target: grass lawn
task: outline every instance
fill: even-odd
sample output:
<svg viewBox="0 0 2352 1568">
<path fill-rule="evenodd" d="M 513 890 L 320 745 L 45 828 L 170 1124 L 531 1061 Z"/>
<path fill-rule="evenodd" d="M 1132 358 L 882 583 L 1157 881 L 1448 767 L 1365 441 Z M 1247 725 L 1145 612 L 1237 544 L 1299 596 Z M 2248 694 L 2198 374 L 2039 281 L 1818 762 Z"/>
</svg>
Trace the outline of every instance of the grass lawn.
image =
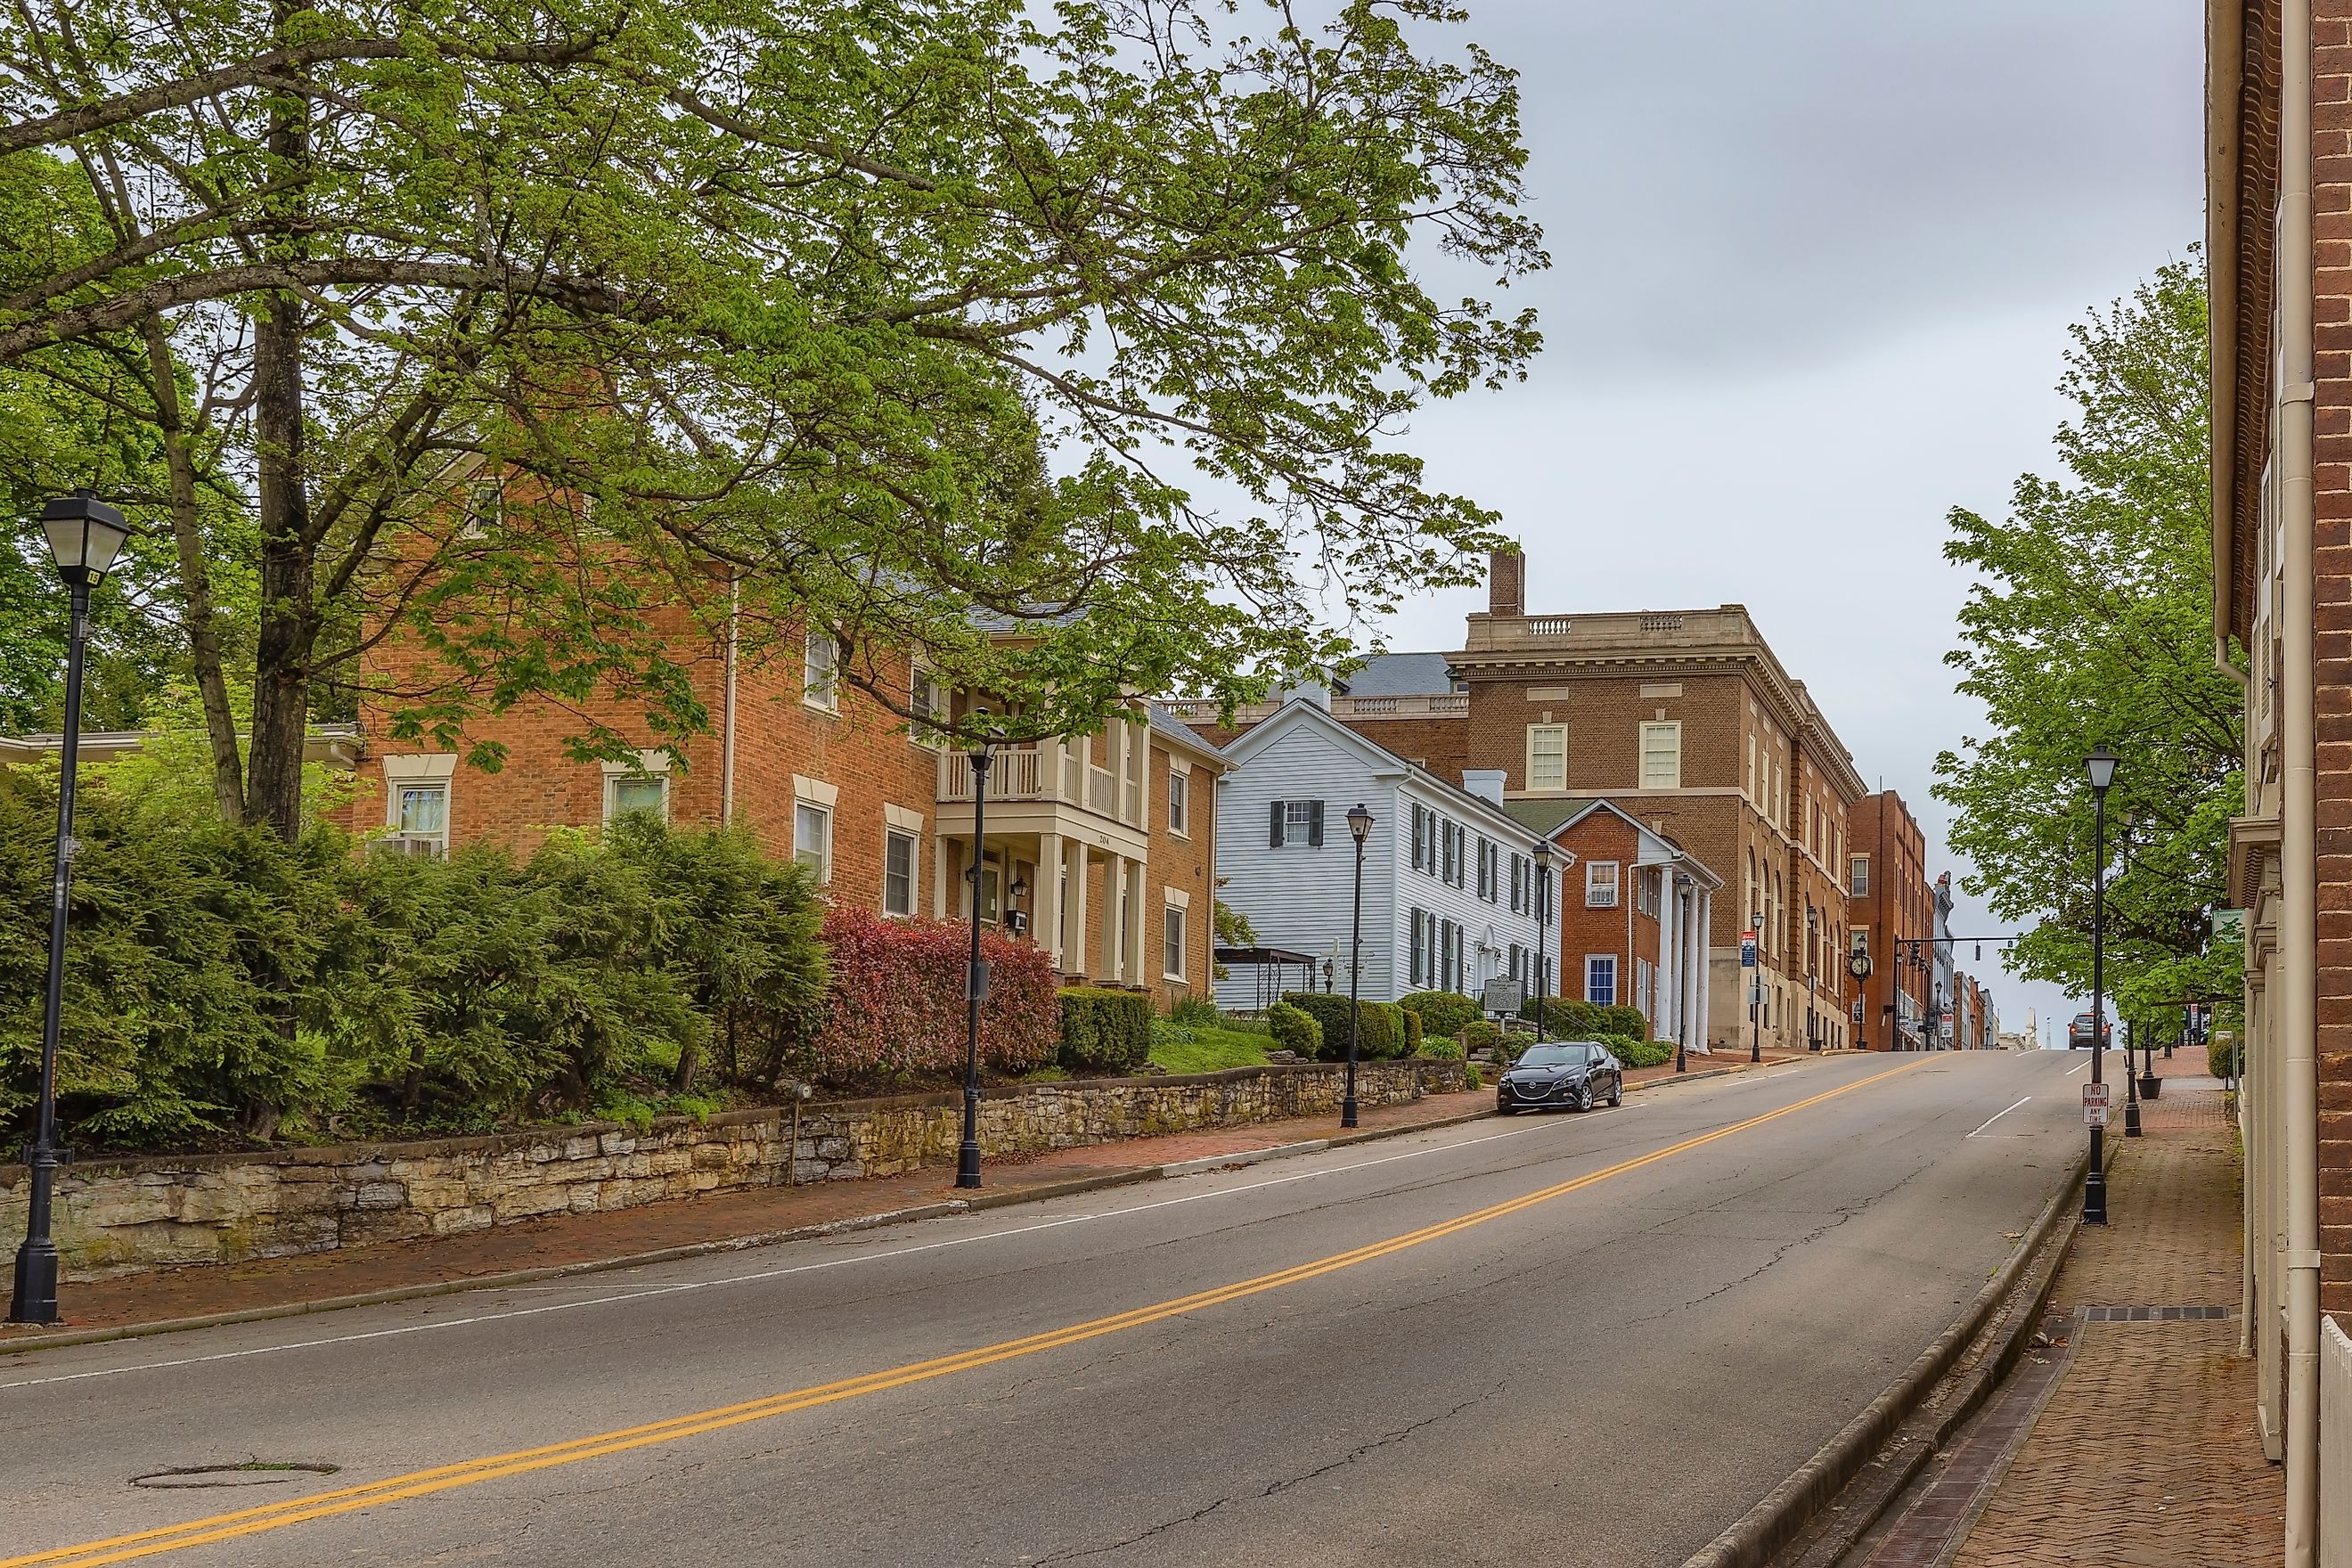
<svg viewBox="0 0 2352 1568">
<path fill-rule="evenodd" d="M 1150 1059 L 1172 1074 L 1198 1073 L 1265 1064 L 1272 1041 L 1265 1036 L 1231 1031 L 1210 1026 L 1185 1026 L 1157 1020 Z"/>
</svg>

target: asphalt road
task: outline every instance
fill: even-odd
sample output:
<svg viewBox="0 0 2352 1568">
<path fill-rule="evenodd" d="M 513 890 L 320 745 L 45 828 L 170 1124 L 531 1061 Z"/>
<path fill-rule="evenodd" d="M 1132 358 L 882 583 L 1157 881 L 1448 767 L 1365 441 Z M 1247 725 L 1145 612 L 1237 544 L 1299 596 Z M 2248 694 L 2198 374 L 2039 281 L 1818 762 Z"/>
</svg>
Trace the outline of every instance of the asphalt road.
<svg viewBox="0 0 2352 1568">
<path fill-rule="evenodd" d="M 1744 1511 L 1889 1383 L 1971 1299 L 2055 1186 L 2079 1140 L 2079 1053 L 1842 1058 L 1636 1094 L 1621 1111 L 1488 1121 L 1256 1167 L 624 1274 L 0 1359 L 0 1568 L 154 1560 L 195 1568 L 330 1564 L 1675 1564 Z M 167 1468 L 255 1461 L 337 1468 L 238 1471 L 234 1488 L 133 1483 Z"/>
</svg>

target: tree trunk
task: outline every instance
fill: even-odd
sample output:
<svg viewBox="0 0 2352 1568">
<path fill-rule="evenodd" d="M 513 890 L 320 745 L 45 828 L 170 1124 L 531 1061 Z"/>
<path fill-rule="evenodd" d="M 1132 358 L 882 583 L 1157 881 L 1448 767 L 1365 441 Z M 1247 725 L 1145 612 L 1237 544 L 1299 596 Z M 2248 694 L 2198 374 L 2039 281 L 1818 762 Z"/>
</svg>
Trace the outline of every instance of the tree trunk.
<svg viewBox="0 0 2352 1568">
<path fill-rule="evenodd" d="M 174 365 L 161 322 L 152 317 L 143 323 L 157 422 L 163 440 L 171 484 L 171 521 L 184 588 L 190 649 L 212 757 L 216 805 L 225 822 L 236 826 L 245 821 L 245 791 L 235 718 L 227 688 L 216 610 L 201 532 L 194 469 Z"/>
<path fill-rule="evenodd" d="M 319 630 L 314 576 L 316 541 L 310 536 L 306 470 L 301 301 L 289 290 L 274 296 L 255 327 L 255 398 L 257 517 L 260 539 L 260 605 L 246 808 L 248 821 L 267 825 L 289 841 L 300 832 L 302 767 L 309 714 L 310 661 Z M 294 94 L 280 94 L 272 104 L 267 146 L 277 173 L 294 186 L 279 214 L 285 225 L 270 248 L 295 257 L 304 251 L 302 177 L 311 154 L 309 100 Z M 277 31 L 284 37 L 299 6 L 281 1 L 276 10 Z"/>
</svg>

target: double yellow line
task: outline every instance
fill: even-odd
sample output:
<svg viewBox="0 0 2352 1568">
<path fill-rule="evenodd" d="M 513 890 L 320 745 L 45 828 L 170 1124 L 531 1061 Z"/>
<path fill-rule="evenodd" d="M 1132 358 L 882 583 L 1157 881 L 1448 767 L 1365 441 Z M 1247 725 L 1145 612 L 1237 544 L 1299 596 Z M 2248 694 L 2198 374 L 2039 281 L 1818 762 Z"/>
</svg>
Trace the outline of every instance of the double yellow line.
<svg viewBox="0 0 2352 1568">
<path fill-rule="evenodd" d="M 1916 1061 L 1536 1192 L 1370 1245 L 1194 1294 L 958 1353 L 562 1443 L 486 1457 L 175 1525 L 0 1560 L 0 1568 L 91 1568 L 276 1531 L 376 1506 L 677 1440 L 1007 1362 L 1295 1285 L 1450 1237 L 1801 1111 L 1925 1064 Z"/>
</svg>

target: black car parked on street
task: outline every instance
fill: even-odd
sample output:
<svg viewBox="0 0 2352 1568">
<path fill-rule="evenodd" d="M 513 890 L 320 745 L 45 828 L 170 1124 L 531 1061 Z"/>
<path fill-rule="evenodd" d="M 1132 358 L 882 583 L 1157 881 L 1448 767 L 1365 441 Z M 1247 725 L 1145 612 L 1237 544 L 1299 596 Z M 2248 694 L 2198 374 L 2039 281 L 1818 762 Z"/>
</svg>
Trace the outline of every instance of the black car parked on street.
<svg viewBox="0 0 2352 1568">
<path fill-rule="evenodd" d="M 1623 1064 L 1602 1044 L 1585 1042 L 1531 1046 L 1500 1078 L 1497 1087 L 1497 1113 L 1509 1114 L 1523 1109 L 1543 1110 L 1567 1106 L 1582 1111 L 1597 1104 L 1622 1105 Z"/>
</svg>

